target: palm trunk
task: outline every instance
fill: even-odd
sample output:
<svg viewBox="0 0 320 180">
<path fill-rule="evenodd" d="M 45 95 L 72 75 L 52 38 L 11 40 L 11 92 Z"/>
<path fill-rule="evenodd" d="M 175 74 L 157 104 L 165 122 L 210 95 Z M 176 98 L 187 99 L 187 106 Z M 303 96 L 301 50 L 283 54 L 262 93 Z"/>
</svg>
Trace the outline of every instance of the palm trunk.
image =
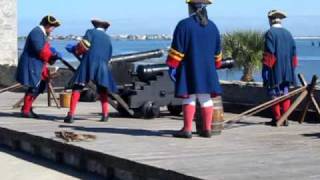
<svg viewBox="0 0 320 180">
<path fill-rule="evenodd" d="M 249 65 L 247 66 L 245 66 L 243 72 L 243 76 L 241 77 L 241 81 L 248 82 L 252 82 L 254 81 L 253 77 L 254 67 Z"/>
</svg>

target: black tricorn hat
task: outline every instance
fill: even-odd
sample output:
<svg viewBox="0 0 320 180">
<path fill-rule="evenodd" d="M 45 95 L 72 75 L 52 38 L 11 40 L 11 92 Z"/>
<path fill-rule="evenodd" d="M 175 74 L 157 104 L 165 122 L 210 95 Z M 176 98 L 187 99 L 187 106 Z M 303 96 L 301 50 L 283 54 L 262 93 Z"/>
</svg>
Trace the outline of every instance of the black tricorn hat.
<svg viewBox="0 0 320 180">
<path fill-rule="evenodd" d="M 283 12 L 279 10 L 272 10 L 268 12 L 268 17 L 272 19 L 277 19 L 277 18 L 281 19 L 285 19 L 287 17 L 286 13 Z"/>
<path fill-rule="evenodd" d="M 101 28 L 108 29 L 108 28 L 110 25 L 110 23 L 106 21 L 98 19 L 92 19 L 91 22 L 95 28 L 99 28 L 100 27 Z"/>
<path fill-rule="evenodd" d="M 212 4 L 211 0 L 186 0 L 186 3 L 199 3 L 208 4 Z"/>
<path fill-rule="evenodd" d="M 59 27 L 61 24 L 56 18 L 50 15 L 46 15 L 48 16 L 43 17 L 40 23 L 40 25 L 46 26 L 50 26 Z"/>
</svg>

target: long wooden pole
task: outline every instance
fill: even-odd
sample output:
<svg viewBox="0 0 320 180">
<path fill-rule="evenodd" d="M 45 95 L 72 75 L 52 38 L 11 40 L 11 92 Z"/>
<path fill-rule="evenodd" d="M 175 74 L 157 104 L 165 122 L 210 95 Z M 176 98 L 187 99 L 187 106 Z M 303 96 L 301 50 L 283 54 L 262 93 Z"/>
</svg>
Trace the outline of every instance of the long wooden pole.
<svg viewBox="0 0 320 180">
<path fill-rule="evenodd" d="M 12 108 L 14 109 L 17 108 L 21 107 L 21 104 L 24 102 L 24 98 L 22 98 L 15 104 L 14 104 Z"/>
<path fill-rule="evenodd" d="M 306 116 L 310 105 L 311 103 L 311 98 L 307 97 L 307 101 L 305 107 L 304 106 L 303 111 L 299 120 L 300 125 L 303 121 L 304 122 Z"/>
<path fill-rule="evenodd" d="M 60 108 L 57 98 L 55 97 L 55 93 L 53 89 L 53 87 L 51 83 L 49 83 L 48 86 L 48 92 L 51 92 L 48 94 L 51 94 L 53 98 L 57 108 L 60 109 Z M 51 99 L 50 100 L 51 102 Z"/>
<path fill-rule="evenodd" d="M 291 106 L 288 110 L 288 111 L 284 113 L 284 115 L 279 119 L 281 120 L 277 121 L 277 126 L 281 126 L 286 119 L 287 121 L 287 119 L 292 112 L 302 103 L 305 98 L 309 95 L 309 99 L 307 99 L 308 101 L 306 106 L 301 117 L 300 122 L 303 122 L 308 109 L 309 103 L 311 100 L 311 95 L 314 93 L 316 84 L 317 84 L 318 77 L 314 75 L 312 79 L 311 84 L 307 87 L 308 89 L 299 96 Z"/>
<path fill-rule="evenodd" d="M 286 95 L 280 97 L 267 102 L 258 106 L 248 110 L 240 114 L 230 118 L 230 119 L 225 120 L 224 123 L 227 123 L 233 121 L 237 121 L 241 119 L 242 117 L 249 116 L 253 115 L 266 109 L 284 100 L 294 96 L 302 92 L 306 92 L 307 87 L 305 86 L 303 86 L 291 92 Z"/>
<path fill-rule="evenodd" d="M 0 90 L 0 93 L 2 93 L 12 90 L 22 87 L 23 86 L 19 83 L 15 84 L 11 86 Z"/>
<path fill-rule="evenodd" d="M 284 122 L 289 116 L 297 107 L 307 96 L 308 95 L 308 91 L 304 91 L 304 92 L 300 94 L 300 95 L 291 106 L 285 114 L 283 114 L 283 115 L 279 121 L 277 121 L 277 126 L 281 126 Z"/>
<path fill-rule="evenodd" d="M 320 109 L 319 105 L 317 101 L 313 95 L 311 95 L 311 99 L 315 108 L 318 115 L 319 117 L 320 115 Z"/>
</svg>

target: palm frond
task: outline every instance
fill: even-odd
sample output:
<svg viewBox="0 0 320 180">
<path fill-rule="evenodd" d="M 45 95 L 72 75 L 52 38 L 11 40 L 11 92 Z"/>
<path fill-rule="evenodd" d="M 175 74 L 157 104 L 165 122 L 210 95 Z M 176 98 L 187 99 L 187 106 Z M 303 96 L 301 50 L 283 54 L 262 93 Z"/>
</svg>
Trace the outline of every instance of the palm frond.
<svg viewBox="0 0 320 180">
<path fill-rule="evenodd" d="M 223 48 L 224 56 L 234 58 L 236 61 L 237 66 L 244 69 L 249 68 L 253 70 L 249 72 L 252 72 L 257 69 L 261 68 L 264 44 L 264 36 L 262 32 L 258 31 L 234 31 L 236 32 L 226 33 L 222 36 L 223 42 Z"/>
</svg>

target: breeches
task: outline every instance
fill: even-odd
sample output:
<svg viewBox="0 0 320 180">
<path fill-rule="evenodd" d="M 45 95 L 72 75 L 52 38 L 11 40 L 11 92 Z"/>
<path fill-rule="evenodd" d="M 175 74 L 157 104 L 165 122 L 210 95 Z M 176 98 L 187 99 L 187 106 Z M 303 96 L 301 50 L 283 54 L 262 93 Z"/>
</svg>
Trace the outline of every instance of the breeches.
<svg viewBox="0 0 320 180">
<path fill-rule="evenodd" d="M 47 85 L 47 81 L 41 80 L 39 84 L 37 85 L 39 86 L 34 87 L 30 87 L 28 88 L 26 93 L 28 94 L 32 94 L 34 96 L 38 96 L 40 94 L 44 93 L 44 92 L 46 89 Z"/>
<path fill-rule="evenodd" d="M 182 104 L 185 105 L 191 105 L 195 106 L 196 104 L 196 100 L 198 100 L 202 108 L 203 107 L 211 107 L 213 106 L 213 102 L 211 98 L 210 94 L 193 94 L 191 95 L 187 98 L 183 100 Z"/>
</svg>

